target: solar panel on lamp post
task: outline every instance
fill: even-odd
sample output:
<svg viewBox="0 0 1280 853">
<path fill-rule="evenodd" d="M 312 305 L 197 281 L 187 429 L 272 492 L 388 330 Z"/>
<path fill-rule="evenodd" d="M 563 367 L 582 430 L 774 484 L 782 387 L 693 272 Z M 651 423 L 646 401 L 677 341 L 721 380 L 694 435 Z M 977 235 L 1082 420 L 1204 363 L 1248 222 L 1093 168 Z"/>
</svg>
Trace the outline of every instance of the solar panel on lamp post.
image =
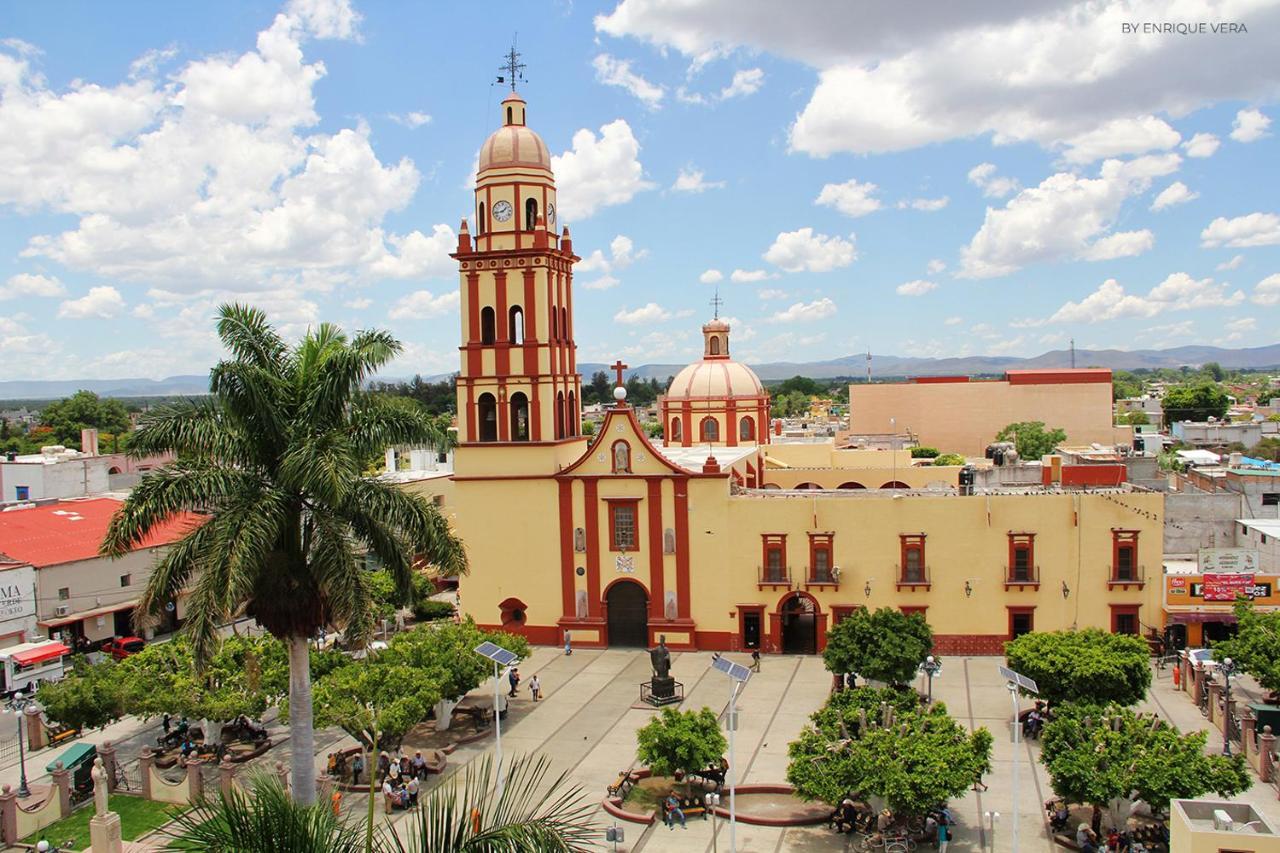
<svg viewBox="0 0 1280 853">
<path fill-rule="evenodd" d="M 1012 789 L 1015 793 L 1013 799 L 1011 827 L 1012 851 L 1017 853 L 1018 847 L 1018 748 L 1020 744 L 1020 730 L 1018 694 L 1019 688 L 1033 695 L 1038 695 L 1038 687 L 1035 681 L 1004 666 L 998 666 L 998 672 L 1006 680 L 1013 707 L 1013 743 L 1014 749 L 1012 773 Z"/>
<path fill-rule="evenodd" d="M 727 782 L 729 786 L 729 853 L 736 853 L 736 806 L 735 787 L 736 767 L 734 750 L 735 744 L 735 735 L 738 719 L 736 701 L 739 691 L 749 678 L 751 673 L 748 667 L 728 660 L 717 653 L 712 660 L 711 667 L 725 674 L 729 678 L 731 687 L 728 711 L 726 721 L 729 732 L 729 765 Z"/>
<path fill-rule="evenodd" d="M 497 773 L 496 778 L 496 796 L 500 800 L 504 787 L 502 772 L 501 720 L 499 693 L 500 687 L 500 668 L 510 666 L 520 658 L 516 654 L 491 642 L 485 642 L 475 648 L 475 652 L 492 661 L 494 666 L 494 709 L 495 749 Z"/>
</svg>

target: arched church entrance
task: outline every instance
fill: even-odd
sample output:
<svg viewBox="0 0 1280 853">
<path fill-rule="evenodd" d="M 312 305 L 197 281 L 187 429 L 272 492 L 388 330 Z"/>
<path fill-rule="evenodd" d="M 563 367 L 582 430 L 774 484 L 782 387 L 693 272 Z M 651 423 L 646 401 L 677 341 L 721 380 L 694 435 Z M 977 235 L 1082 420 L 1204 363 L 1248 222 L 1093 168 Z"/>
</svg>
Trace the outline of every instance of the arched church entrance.
<svg viewBox="0 0 1280 853">
<path fill-rule="evenodd" d="M 644 588 L 638 583 L 628 580 L 620 580 L 611 585 L 608 589 L 605 596 L 608 630 L 608 646 L 613 647 L 647 647 L 648 596 Z"/>
<path fill-rule="evenodd" d="M 781 649 L 784 654 L 815 654 L 817 650 L 817 617 L 816 606 L 812 598 L 794 592 L 780 606 L 781 628 Z"/>
</svg>

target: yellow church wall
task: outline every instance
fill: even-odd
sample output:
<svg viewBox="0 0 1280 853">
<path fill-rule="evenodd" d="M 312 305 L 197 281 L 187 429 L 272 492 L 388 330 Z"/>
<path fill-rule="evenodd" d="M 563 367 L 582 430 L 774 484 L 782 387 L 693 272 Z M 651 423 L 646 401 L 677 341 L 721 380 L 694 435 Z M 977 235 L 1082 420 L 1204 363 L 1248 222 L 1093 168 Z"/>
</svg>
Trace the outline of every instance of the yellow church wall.
<svg viewBox="0 0 1280 853">
<path fill-rule="evenodd" d="M 492 444 L 466 444 L 456 447 L 454 455 L 455 476 L 462 478 L 475 477 L 491 477 L 514 478 L 535 475 L 550 475 L 570 465 L 582 455 L 588 444 L 586 436 L 551 444 L 514 443 Z"/>
<path fill-rule="evenodd" d="M 906 466 L 895 469 L 890 467 L 848 468 L 807 468 L 767 469 L 764 478 L 765 488 L 793 489 L 802 484 L 812 483 L 823 489 L 838 489 L 843 485 L 855 483 L 867 489 L 877 489 L 896 481 L 904 484 L 911 489 L 926 489 L 932 486 L 957 486 L 961 466 Z"/>
<path fill-rule="evenodd" d="M 783 442 L 769 445 L 765 450 L 766 456 L 784 466 L 813 468 L 826 467 L 847 469 L 858 468 L 889 468 L 893 466 L 895 455 L 897 467 L 909 467 L 913 462 L 909 449 L 892 450 L 864 449 L 836 449 L 832 441 L 819 443 L 789 443 Z"/>
</svg>

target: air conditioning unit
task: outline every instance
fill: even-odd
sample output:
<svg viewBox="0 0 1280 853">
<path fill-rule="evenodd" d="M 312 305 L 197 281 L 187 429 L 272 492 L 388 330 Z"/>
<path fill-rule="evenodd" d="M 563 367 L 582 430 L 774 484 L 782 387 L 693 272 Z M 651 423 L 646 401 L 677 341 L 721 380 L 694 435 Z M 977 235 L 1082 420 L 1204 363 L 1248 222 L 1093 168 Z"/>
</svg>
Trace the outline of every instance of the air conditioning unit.
<svg viewBox="0 0 1280 853">
<path fill-rule="evenodd" d="M 69 611 L 69 605 L 57 605 L 55 609 L 55 615 L 60 617 L 68 615 Z"/>
</svg>

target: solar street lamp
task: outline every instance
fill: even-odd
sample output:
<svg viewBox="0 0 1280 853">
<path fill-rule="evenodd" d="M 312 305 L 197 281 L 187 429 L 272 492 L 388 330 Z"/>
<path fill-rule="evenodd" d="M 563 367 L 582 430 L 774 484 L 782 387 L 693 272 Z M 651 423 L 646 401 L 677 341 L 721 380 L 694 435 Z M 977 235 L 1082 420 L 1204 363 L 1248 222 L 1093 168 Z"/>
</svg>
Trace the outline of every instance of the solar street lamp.
<svg viewBox="0 0 1280 853">
<path fill-rule="evenodd" d="M 495 748 L 497 769 L 496 784 L 496 793 L 498 800 L 502 796 L 504 785 L 502 773 L 502 762 L 500 700 L 499 696 L 500 686 L 500 668 L 508 667 L 520 659 L 516 654 L 493 643 L 486 641 L 475 648 L 475 652 L 492 661 L 494 668 L 494 720 L 496 744 Z"/>
<path fill-rule="evenodd" d="M 1018 774 L 1020 735 L 1021 728 L 1019 716 L 1018 690 L 1023 690 L 1033 695 L 1038 695 L 1038 687 L 1035 681 L 1004 666 L 998 666 L 999 673 L 1006 680 L 1013 706 L 1013 735 L 1014 755 L 1012 775 L 1012 788 L 1014 792 L 1011 826 L 1013 853 L 1018 853 Z"/>
<path fill-rule="evenodd" d="M 727 782 L 729 786 L 729 837 L 730 853 L 736 853 L 736 806 L 735 787 L 736 765 L 734 751 L 736 730 L 738 723 L 738 711 L 736 705 L 736 699 L 741 689 L 750 677 L 750 669 L 746 666 L 732 662 L 716 653 L 712 660 L 711 667 L 727 676 L 731 686 L 730 698 L 726 721 L 726 726 L 729 732 L 729 765 Z"/>
</svg>

